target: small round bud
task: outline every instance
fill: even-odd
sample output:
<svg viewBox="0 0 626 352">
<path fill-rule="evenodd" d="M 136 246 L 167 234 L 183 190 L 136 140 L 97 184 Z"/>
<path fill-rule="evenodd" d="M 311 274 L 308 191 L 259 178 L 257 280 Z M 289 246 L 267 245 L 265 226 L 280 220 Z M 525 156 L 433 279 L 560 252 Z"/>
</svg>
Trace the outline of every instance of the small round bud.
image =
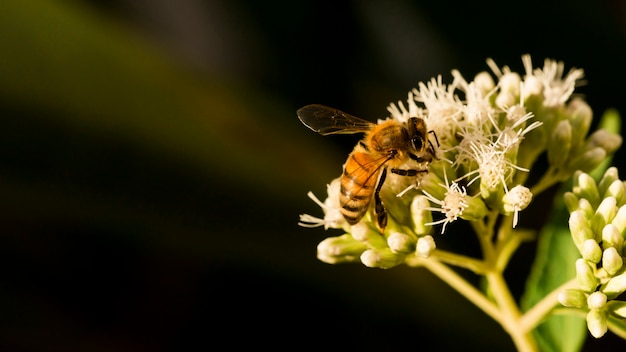
<svg viewBox="0 0 626 352">
<path fill-rule="evenodd" d="M 578 289 L 567 289 L 559 293 L 558 297 L 558 301 L 564 306 L 569 307 L 581 308 L 585 306 L 587 302 L 586 294 L 582 291 Z"/>
<path fill-rule="evenodd" d="M 393 232 L 388 236 L 387 241 L 388 245 L 392 252 L 397 253 L 408 253 L 413 251 L 415 247 L 415 241 L 412 237 L 402 233 L 398 232 Z"/>
<path fill-rule="evenodd" d="M 616 181 L 620 181 L 618 171 L 616 167 L 609 167 L 605 172 L 602 177 L 600 181 L 598 182 L 598 186 L 600 194 L 603 195 L 608 189 L 611 184 Z"/>
<path fill-rule="evenodd" d="M 622 267 L 623 263 L 623 259 L 617 251 L 615 247 L 610 247 L 605 249 L 602 256 L 602 266 L 610 276 L 615 275 Z"/>
<path fill-rule="evenodd" d="M 601 188 L 600 190 L 603 197 L 613 197 L 616 199 L 617 205 L 622 205 L 624 202 L 624 197 L 626 192 L 623 181 L 616 180 L 610 184 L 604 191 Z"/>
<path fill-rule="evenodd" d="M 589 130 L 593 116 L 592 110 L 586 102 L 581 99 L 574 99 L 567 105 L 566 113 L 569 117 L 569 120 L 572 127 L 572 145 L 582 145 L 585 138 Z"/>
<path fill-rule="evenodd" d="M 386 248 L 388 247 L 384 237 L 378 232 L 369 227 L 367 223 L 362 221 L 352 226 L 351 231 L 352 237 L 357 240 L 365 244 L 369 247 L 378 248 Z"/>
<path fill-rule="evenodd" d="M 436 244 L 433 237 L 429 235 L 428 236 L 424 236 L 419 238 L 417 242 L 416 251 L 416 253 L 418 256 L 426 258 L 429 257 L 436 248 Z"/>
<path fill-rule="evenodd" d="M 474 81 L 475 86 L 484 94 L 488 93 L 490 91 L 494 88 L 495 88 L 495 84 L 493 79 L 489 73 L 485 71 L 482 71 L 475 76 Z"/>
<path fill-rule="evenodd" d="M 591 309 L 600 309 L 605 306 L 606 302 L 607 304 L 607 299 L 606 295 L 601 292 L 597 291 L 590 294 L 587 299 L 587 306 Z"/>
</svg>

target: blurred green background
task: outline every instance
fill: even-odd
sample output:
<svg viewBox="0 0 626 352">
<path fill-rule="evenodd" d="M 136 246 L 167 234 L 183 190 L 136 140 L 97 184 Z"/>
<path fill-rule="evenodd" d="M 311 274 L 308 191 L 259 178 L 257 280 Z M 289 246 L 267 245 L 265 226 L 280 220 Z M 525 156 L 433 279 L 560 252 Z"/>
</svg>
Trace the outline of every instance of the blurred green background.
<svg viewBox="0 0 626 352">
<path fill-rule="evenodd" d="M 385 116 L 388 102 L 402 100 L 415 85 L 441 73 L 446 83 L 455 67 L 469 79 L 486 68 L 487 57 L 521 72 L 521 54 L 530 53 L 537 67 L 548 57 L 585 70 L 586 82 L 577 92 L 585 96 L 597 116 L 612 106 L 626 114 L 626 5 L 621 1 L 575 0 L 565 5 L 555 0 L 529 0 L 519 4 L 430 1 L 336 1 L 114 0 L 33 0 L 0 2 L 0 346 L 6 351 L 178 351 L 187 349 L 238 348 L 408 348 L 416 350 L 514 350 L 503 330 L 454 292 L 422 269 L 372 270 L 358 264 L 330 266 L 315 259 L 316 243 L 337 232 L 297 227 L 299 213 L 321 215 L 321 211 L 305 194 L 310 190 L 324 199 L 326 183 L 337 176 L 357 137 L 320 137 L 299 124 L 294 110 L 308 103 L 323 103 L 372 120 Z M 508 275 L 517 295 L 522 291 L 535 244 L 521 248 Z M 455 223 L 437 244 L 478 253 L 470 233 Z M 587 341 L 585 352 L 625 344 L 609 333 L 600 341 Z M 521 215 L 521 226 L 537 227 L 531 216 Z M 623 168 L 621 149 L 614 160 Z"/>
</svg>

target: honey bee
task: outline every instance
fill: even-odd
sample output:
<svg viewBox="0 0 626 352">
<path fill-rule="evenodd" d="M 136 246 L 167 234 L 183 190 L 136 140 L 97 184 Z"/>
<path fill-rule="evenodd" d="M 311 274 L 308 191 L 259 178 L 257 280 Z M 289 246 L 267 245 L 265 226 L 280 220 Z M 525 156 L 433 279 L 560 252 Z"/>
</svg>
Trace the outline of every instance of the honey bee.
<svg viewBox="0 0 626 352">
<path fill-rule="evenodd" d="M 429 165 L 436 157 L 435 148 L 428 138 L 428 133 L 433 133 L 438 146 L 437 138 L 433 131 L 428 131 L 424 119 L 417 117 L 410 117 L 406 123 L 390 119 L 377 124 L 348 114 L 333 108 L 316 104 L 301 107 L 297 112 L 300 121 L 310 129 L 322 135 L 339 134 L 366 133 L 364 138 L 357 144 L 344 165 L 340 183 L 340 210 L 345 220 L 352 225 L 358 223 L 367 213 L 373 198 L 374 202 L 373 211 L 379 230 L 383 231 L 387 223 L 387 212 L 381 199 L 380 192 L 387 176 L 388 171 L 396 175 L 416 178 L 427 173 Z"/>
</svg>

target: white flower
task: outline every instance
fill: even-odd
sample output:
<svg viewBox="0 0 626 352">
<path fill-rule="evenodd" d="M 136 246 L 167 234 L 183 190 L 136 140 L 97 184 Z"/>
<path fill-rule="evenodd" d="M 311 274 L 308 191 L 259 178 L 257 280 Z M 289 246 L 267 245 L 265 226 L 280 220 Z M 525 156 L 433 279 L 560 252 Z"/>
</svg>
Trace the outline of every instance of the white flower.
<svg viewBox="0 0 626 352">
<path fill-rule="evenodd" d="M 432 225 L 443 224 L 441 233 L 444 233 L 446 225 L 458 219 L 463 213 L 463 212 L 468 206 L 466 189 L 464 187 L 460 187 L 456 182 L 452 182 L 452 184 L 449 184 L 444 172 L 445 184 L 441 184 L 439 185 L 447 189 L 446 190 L 443 200 L 439 200 L 425 190 L 421 190 L 431 202 L 440 206 L 439 208 L 434 207 L 430 207 L 425 210 L 441 212 L 446 216 L 443 219 L 425 224 L 426 225 Z"/>
<path fill-rule="evenodd" d="M 526 187 L 521 185 L 517 185 L 504 195 L 503 202 L 504 210 L 509 213 L 513 213 L 513 227 L 516 227 L 518 220 L 518 213 L 529 205 L 532 199 L 532 192 Z"/>
<path fill-rule="evenodd" d="M 526 80 L 533 91 L 538 91 L 537 83 L 541 84 L 544 99 L 543 106 L 554 107 L 563 105 L 570 97 L 574 91 L 577 81 L 583 77 L 584 73 L 582 69 L 571 69 L 563 78 L 564 72 L 564 62 L 545 59 L 543 69 L 537 68 L 533 70 L 532 63 L 530 55 L 524 55 L 522 59 L 526 72 Z"/>
<path fill-rule="evenodd" d="M 308 192 L 308 197 L 321 207 L 325 213 L 324 218 L 320 218 L 305 214 L 300 215 L 300 222 L 297 224 L 304 227 L 313 227 L 324 226 L 325 229 L 332 228 L 342 228 L 348 225 L 341 213 L 341 207 L 339 198 L 340 196 L 340 179 L 338 178 L 327 185 L 328 198 L 322 203 L 312 192 Z"/>
</svg>

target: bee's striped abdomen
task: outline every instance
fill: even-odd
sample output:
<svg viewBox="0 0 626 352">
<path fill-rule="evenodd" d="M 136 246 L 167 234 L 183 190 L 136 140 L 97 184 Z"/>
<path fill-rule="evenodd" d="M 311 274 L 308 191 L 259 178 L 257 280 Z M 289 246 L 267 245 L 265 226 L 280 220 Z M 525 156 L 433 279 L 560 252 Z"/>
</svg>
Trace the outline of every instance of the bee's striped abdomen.
<svg viewBox="0 0 626 352">
<path fill-rule="evenodd" d="M 340 201 L 342 214 L 348 223 L 352 225 L 358 223 L 367 211 L 378 180 L 379 172 L 377 163 L 373 162 L 371 154 L 354 150 L 349 157 L 345 165 L 341 180 Z"/>
</svg>

